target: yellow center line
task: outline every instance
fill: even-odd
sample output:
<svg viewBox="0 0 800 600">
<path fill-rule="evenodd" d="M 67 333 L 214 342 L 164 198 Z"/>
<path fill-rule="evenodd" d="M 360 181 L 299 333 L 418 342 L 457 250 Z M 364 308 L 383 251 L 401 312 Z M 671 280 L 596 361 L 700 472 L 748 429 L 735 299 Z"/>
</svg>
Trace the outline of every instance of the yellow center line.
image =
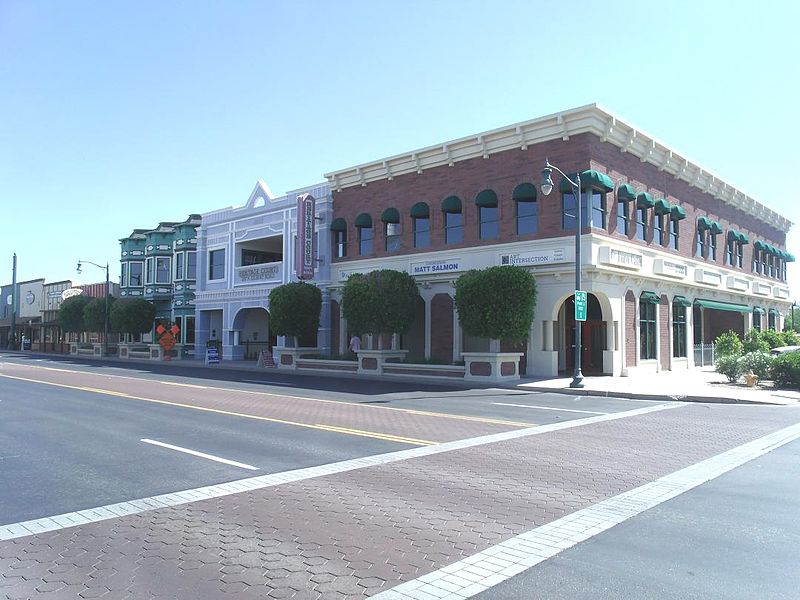
<svg viewBox="0 0 800 600">
<path fill-rule="evenodd" d="M 98 388 L 43 381 L 0 373 L 0 377 L 58 387 L 142 401 L 226 415 L 306 428 L 334 432 L 343 434 L 421 446 L 438 444 L 439 442 L 364 430 L 346 428 L 329 425 L 304 423 L 269 417 L 260 416 L 169 401 L 131 395 L 126 393 Z"/>
<path fill-rule="evenodd" d="M 491 424 L 510 427 L 528 428 L 538 426 L 534 423 L 484 417 L 461 415 L 405 408 L 384 406 L 345 401 L 324 399 L 285 394 L 279 394 L 268 392 L 212 386 L 200 386 L 193 384 L 152 380 L 128 376 L 89 373 L 82 371 L 55 368 L 36 365 L 20 365 L 16 365 L 30 368 L 85 375 L 134 380 L 140 382 L 144 381 L 182 387 L 195 388 L 275 397 L 280 399 L 303 400 L 322 403 L 329 403 L 375 409 L 395 411 L 422 416 L 443 418 Z"/>
</svg>

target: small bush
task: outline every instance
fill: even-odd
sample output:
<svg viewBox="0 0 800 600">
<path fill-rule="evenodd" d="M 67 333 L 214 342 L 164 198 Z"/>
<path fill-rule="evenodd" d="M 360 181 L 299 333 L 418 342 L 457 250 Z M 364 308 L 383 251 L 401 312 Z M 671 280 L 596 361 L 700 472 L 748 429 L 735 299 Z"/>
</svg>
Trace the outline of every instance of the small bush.
<svg viewBox="0 0 800 600">
<path fill-rule="evenodd" d="M 739 358 L 739 364 L 742 375 L 751 371 L 761 380 L 770 379 L 770 371 L 773 361 L 772 356 L 766 351 L 747 352 Z"/>
<path fill-rule="evenodd" d="M 743 349 L 744 353 L 746 354 L 754 352 L 769 352 L 770 348 L 767 342 L 763 338 L 760 331 L 752 328 L 745 336 L 744 340 Z"/>
<path fill-rule="evenodd" d="M 715 353 L 717 357 L 739 356 L 744 352 L 744 347 L 742 342 L 734 331 L 729 331 L 717 337 L 715 341 Z"/>
<path fill-rule="evenodd" d="M 716 361 L 716 372 L 726 376 L 729 382 L 735 383 L 742 374 L 742 369 L 739 360 L 740 356 L 736 355 L 724 355 L 718 357 Z"/>
<path fill-rule="evenodd" d="M 777 387 L 800 388 L 800 353 L 789 353 L 778 356 L 774 359 L 770 372 L 770 376 L 774 383 Z"/>
<path fill-rule="evenodd" d="M 797 335 L 794 331 L 787 330 L 782 333 L 784 340 L 784 345 L 791 346 L 798 345 L 798 339 Z"/>
<path fill-rule="evenodd" d="M 772 329 L 761 332 L 761 336 L 764 341 L 768 344 L 770 349 L 781 346 L 785 345 L 785 338 L 782 332 L 778 332 Z"/>
</svg>

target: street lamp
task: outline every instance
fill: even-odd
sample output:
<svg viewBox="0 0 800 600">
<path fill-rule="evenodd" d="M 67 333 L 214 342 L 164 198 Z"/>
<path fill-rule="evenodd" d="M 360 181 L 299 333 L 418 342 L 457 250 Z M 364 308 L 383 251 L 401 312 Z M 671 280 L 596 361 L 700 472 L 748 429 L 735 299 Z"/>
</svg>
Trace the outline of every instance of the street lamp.
<svg viewBox="0 0 800 600">
<path fill-rule="evenodd" d="M 105 296 L 104 334 L 104 356 L 108 356 L 108 338 L 109 316 L 109 297 L 110 293 L 109 272 L 108 262 L 105 266 L 89 261 L 83 261 L 79 259 L 76 271 L 79 275 L 82 271 L 82 264 L 84 263 L 92 265 L 105 270 L 106 277 Z"/>
<path fill-rule="evenodd" d="M 541 192 L 546 196 L 550 194 L 554 187 L 551 175 L 553 170 L 557 171 L 572 186 L 576 200 L 575 265 L 575 288 L 576 292 L 581 290 L 581 239 L 582 217 L 582 203 L 580 177 L 579 172 L 575 174 L 575 182 L 557 167 L 552 165 L 547 158 L 545 166 L 542 172 Z M 575 326 L 575 354 L 573 379 L 570 384 L 570 388 L 580 388 L 584 387 L 581 368 L 582 356 L 582 321 L 577 319 L 576 313 Z M 577 307 L 577 292 L 575 302 Z"/>
</svg>

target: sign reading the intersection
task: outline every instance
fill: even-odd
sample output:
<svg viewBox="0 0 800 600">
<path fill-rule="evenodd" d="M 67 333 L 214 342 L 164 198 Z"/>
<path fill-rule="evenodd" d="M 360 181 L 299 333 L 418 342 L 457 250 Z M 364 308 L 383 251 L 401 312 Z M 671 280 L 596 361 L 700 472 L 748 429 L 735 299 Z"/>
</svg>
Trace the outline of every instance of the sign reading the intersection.
<svg viewBox="0 0 800 600">
<path fill-rule="evenodd" d="M 578 290 L 575 290 L 575 321 L 586 321 L 587 315 L 587 292 Z"/>
</svg>

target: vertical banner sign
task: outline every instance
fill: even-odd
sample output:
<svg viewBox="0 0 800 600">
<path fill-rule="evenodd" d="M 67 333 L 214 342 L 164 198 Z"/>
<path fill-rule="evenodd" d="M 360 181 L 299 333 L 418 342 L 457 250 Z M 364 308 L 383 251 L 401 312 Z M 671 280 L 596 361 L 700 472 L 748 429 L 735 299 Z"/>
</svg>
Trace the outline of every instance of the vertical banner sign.
<svg viewBox="0 0 800 600">
<path fill-rule="evenodd" d="M 586 321 L 587 317 L 587 292 L 578 290 L 575 290 L 575 321 Z"/>
<path fill-rule="evenodd" d="M 301 194 L 297 200 L 297 233 L 296 260 L 295 269 L 297 278 L 301 280 L 312 279 L 314 275 L 315 260 L 314 256 L 315 234 L 315 199 L 309 194 Z"/>
</svg>

